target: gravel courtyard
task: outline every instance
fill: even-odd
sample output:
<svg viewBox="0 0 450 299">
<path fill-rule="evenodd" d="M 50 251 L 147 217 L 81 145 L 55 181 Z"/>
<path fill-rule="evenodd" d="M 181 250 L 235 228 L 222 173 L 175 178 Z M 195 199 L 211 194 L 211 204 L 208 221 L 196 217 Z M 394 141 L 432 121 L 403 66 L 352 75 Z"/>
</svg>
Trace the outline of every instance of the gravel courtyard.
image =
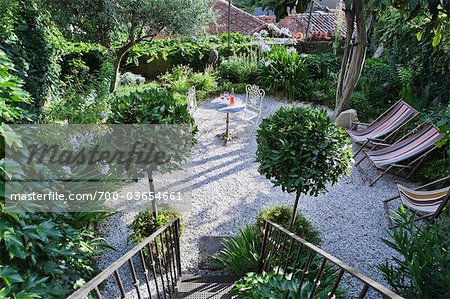
<svg viewBox="0 0 450 299">
<path fill-rule="evenodd" d="M 258 173 L 255 161 L 256 143 L 254 136 L 246 138 L 247 129 L 241 121 L 231 117 L 230 127 L 237 133 L 237 138 L 230 141 L 226 147 L 216 135 L 225 131 L 225 114 L 217 114 L 208 123 L 199 121 L 200 132 L 198 142 L 192 153 L 192 168 L 189 179 L 192 190 L 192 206 L 183 212 L 184 222 L 184 229 L 181 242 L 181 256 L 184 273 L 201 273 L 198 269 L 199 253 L 199 241 L 201 236 L 230 236 L 237 232 L 238 227 L 253 224 L 259 211 L 264 208 L 277 204 L 293 205 L 294 195 L 283 193 L 280 188 L 272 188 L 272 183 Z M 374 168 L 365 161 L 357 167 L 353 167 L 351 175 L 342 178 L 338 185 L 329 186 L 329 192 L 315 198 L 306 196 L 301 197 L 300 211 L 320 230 L 323 241 L 322 248 L 361 272 L 378 281 L 385 284 L 377 266 L 391 257 L 393 253 L 380 239 L 388 237 L 388 223 L 383 207 L 382 200 L 395 194 L 395 181 L 401 181 L 400 177 L 385 176 L 373 187 L 368 187 L 368 180 L 375 177 Z M 98 262 L 102 270 L 134 246 L 129 239 L 130 231 L 128 227 L 136 213 L 118 213 L 110 218 L 101 228 L 102 232 L 116 250 L 101 255 Z M 267 96 L 263 104 L 262 118 L 266 117 L 282 106 L 293 105 Z M 134 190 L 147 188 L 143 181 L 125 188 Z M 207 102 L 201 107 L 208 108 Z M 207 127 L 211 128 L 208 133 Z"/>
</svg>

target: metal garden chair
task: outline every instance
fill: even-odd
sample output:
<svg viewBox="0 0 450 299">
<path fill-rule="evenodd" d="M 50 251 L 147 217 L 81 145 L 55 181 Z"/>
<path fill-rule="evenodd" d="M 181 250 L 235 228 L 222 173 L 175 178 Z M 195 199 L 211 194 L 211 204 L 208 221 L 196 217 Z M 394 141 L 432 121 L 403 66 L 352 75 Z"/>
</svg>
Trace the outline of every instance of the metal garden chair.
<svg viewBox="0 0 450 299">
<path fill-rule="evenodd" d="M 198 125 L 203 124 L 207 124 L 207 128 L 206 129 L 205 134 L 209 132 L 211 128 L 211 126 L 207 123 L 212 120 L 213 120 L 214 115 L 217 114 L 217 111 L 209 109 L 205 109 L 201 108 L 198 107 L 198 103 L 196 97 L 196 90 L 195 86 L 191 86 L 193 87 L 190 87 L 187 93 L 187 98 L 189 109 L 191 113 L 191 114 L 196 120 Z"/>
<path fill-rule="evenodd" d="M 236 115 L 241 119 L 248 123 L 252 124 L 252 128 L 248 136 L 251 136 L 259 122 L 261 116 L 262 108 L 262 103 L 264 99 L 265 95 L 265 90 L 261 89 L 256 85 L 246 85 L 246 106 L 244 110 Z"/>
</svg>

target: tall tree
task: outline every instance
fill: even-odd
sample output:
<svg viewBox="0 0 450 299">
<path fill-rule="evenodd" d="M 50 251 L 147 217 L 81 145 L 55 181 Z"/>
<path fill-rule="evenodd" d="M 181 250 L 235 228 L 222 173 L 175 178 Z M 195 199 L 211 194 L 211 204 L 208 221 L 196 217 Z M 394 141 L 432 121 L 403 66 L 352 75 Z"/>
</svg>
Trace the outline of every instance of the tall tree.
<svg viewBox="0 0 450 299">
<path fill-rule="evenodd" d="M 97 42 L 113 51 L 114 55 L 114 75 L 111 82 L 111 92 L 115 91 L 117 86 L 121 61 L 127 52 L 134 46 L 142 42 L 151 41 L 160 33 L 169 34 L 186 34 L 197 33 L 209 20 L 211 13 L 205 0 L 80 0 L 76 1 L 68 0 L 42 0 L 53 14 L 65 34 L 75 40 Z"/>
<path fill-rule="evenodd" d="M 426 0 L 422 1 L 414 0 L 394 0 L 390 1 L 380 0 L 345 0 L 345 6 L 344 10 L 347 28 L 347 33 L 344 48 L 343 58 L 338 81 L 336 99 L 336 107 L 334 113 L 335 118 L 346 108 L 352 93 L 358 81 L 364 65 L 367 44 L 366 21 L 366 13 L 371 11 L 376 7 L 381 9 L 391 6 L 398 9 L 402 12 L 409 18 L 413 18 L 419 15 L 424 15 L 429 17 L 429 22 L 427 27 L 418 32 L 418 36 L 433 34 L 433 46 L 437 46 L 442 38 L 443 22 L 449 21 L 450 15 L 450 0 Z M 278 20 L 286 16 L 291 12 L 303 12 L 306 6 L 313 1 L 307 0 L 285 0 L 281 1 L 273 0 L 262 0 L 263 7 L 273 9 Z"/>
</svg>

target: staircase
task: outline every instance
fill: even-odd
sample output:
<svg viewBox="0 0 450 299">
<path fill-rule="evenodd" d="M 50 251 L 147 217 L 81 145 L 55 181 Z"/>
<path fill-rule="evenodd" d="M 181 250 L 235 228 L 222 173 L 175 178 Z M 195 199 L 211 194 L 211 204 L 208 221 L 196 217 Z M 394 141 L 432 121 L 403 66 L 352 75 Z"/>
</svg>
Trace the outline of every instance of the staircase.
<svg viewBox="0 0 450 299">
<path fill-rule="evenodd" d="M 176 218 L 159 229 L 132 249 L 71 295 L 68 299 L 85 299 L 87 295 L 93 298 L 102 299 L 104 295 L 116 295 L 122 298 L 129 298 L 131 290 L 135 292 L 138 299 L 149 298 L 183 298 L 196 299 L 233 298 L 229 293 L 232 287 L 232 283 L 239 278 L 235 276 L 190 276 L 182 273 L 181 267 L 179 239 L 180 219 Z M 327 298 L 335 298 L 338 293 L 341 282 L 352 278 L 357 284 L 351 287 L 357 298 L 381 298 L 404 299 L 375 281 L 347 265 L 333 256 L 271 221 L 267 220 L 265 222 L 258 273 L 263 271 L 281 273 L 297 273 L 298 289 L 302 291 L 304 286 L 309 298 L 317 298 L 316 293 L 327 291 Z M 329 273 L 334 273 L 332 285 L 328 284 L 328 289 L 324 289 L 326 285 L 322 286 L 322 280 L 330 277 L 323 277 Z M 114 290 L 106 288 L 107 280 L 116 285 Z"/>
<path fill-rule="evenodd" d="M 232 287 L 232 283 L 239 278 L 235 276 L 195 276 L 183 275 L 181 281 L 178 286 L 177 292 L 175 294 L 175 298 L 197 299 L 201 299 L 208 298 L 215 299 L 224 298 L 222 299 L 233 298 L 228 294 Z"/>
</svg>

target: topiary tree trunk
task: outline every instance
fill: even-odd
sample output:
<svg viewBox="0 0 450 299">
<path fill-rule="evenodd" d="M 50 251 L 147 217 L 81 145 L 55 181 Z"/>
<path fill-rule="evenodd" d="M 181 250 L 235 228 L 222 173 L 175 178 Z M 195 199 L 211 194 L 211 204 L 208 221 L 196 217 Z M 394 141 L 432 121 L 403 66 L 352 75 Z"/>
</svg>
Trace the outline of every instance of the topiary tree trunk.
<svg viewBox="0 0 450 299">
<path fill-rule="evenodd" d="M 291 218 L 291 219 L 288 230 L 289 229 L 291 232 L 296 219 L 299 202 L 300 198 L 301 192 L 302 191 L 298 190 L 296 192 L 296 197 L 295 201 Z"/>
</svg>

